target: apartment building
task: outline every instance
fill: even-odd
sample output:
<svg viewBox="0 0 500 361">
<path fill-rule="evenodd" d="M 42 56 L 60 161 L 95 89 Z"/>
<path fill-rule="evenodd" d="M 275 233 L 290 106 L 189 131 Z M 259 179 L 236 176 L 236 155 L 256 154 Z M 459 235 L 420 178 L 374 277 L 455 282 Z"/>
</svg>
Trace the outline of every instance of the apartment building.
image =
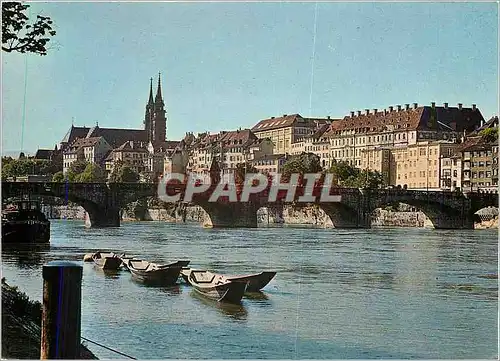
<svg viewBox="0 0 500 361">
<path fill-rule="evenodd" d="M 325 169 L 329 168 L 331 166 L 329 149 L 330 147 L 330 142 L 328 138 L 325 134 L 329 130 L 330 124 L 323 124 L 313 133 L 300 138 L 294 143 L 292 143 L 291 152 L 292 155 L 298 155 L 304 152 L 309 153 L 313 153 L 319 157 L 321 166 Z"/>
<path fill-rule="evenodd" d="M 268 154 L 270 155 L 265 155 L 255 158 L 250 161 L 253 167 L 254 167 L 261 173 L 282 173 L 282 168 L 289 156 L 285 154 Z"/>
<path fill-rule="evenodd" d="M 457 143 L 443 140 L 438 141 L 425 141 L 399 148 L 395 148 L 391 149 L 391 157 L 389 169 L 391 184 L 404 187 L 411 189 L 427 190 L 432 189 L 436 190 L 441 188 L 442 171 L 441 166 L 443 158 L 450 158 L 457 150 L 461 145 Z"/>
<path fill-rule="evenodd" d="M 273 152 L 277 154 L 292 154 L 292 144 L 307 135 L 311 135 L 324 124 L 331 124 L 334 120 L 329 117 L 325 118 L 305 118 L 297 114 L 288 115 L 284 113 L 282 117 L 273 117 L 259 121 L 251 130 L 258 139 L 270 138 L 274 145 Z"/>
<path fill-rule="evenodd" d="M 104 137 L 91 137 L 87 138 L 77 138 L 63 153 L 63 172 L 65 175 L 72 163 L 78 160 L 82 160 L 91 163 L 102 165 L 105 157 L 111 149 L 111 147 Z"/>
<path fill-rule="evenodd" d="M 361 160 L 359 168 L 366 170 L 379 172 L 382 176 L 384 180 L 385 184 L 394 184 L 394 179 L 391 180 L 391 175 L 395 178 L 393 174 L 391 174 L 391 163 L 390 160 L 392 156 L 391 149 L 389 148 L 377 147 L 367 149 L 363 149 L 360 154 L 361 154 Z"/>
<path fill-rule="evenodd" d="M 331 159 L 349 162 L 352 166 L 361 167 L 363 150 L 377 148 L 388 148 L 401 149 L 424 141 L 438 140 L 455 141 L 461 137 L 464 132 L 468 133 L 478 128 L 484 120 L 478 108 L 473 104 L 471 108 L 465 108 L 462 104 L 452 107 L 445 103 L 441 106 L 437 106 L 434 102 L 429 106 L 420 106 L 416 103 L 406 104 L 403 109 L 402 105 L 392 106 L 382 111 L 366 109 L 364 113 L 351 111 L 350 115 L 332 123 L 326 135 L 330 141 L 330 155 Z M 417 181 L 412 183 L 422 183 Z"/>
<path fill-rule="evenodd" d="M 441 183 L 440 188 L 443 190 L 448 190 L 453 191 L 462 189 L 462 178 L 463 173 L 462 162 L 462 155 L 459 150 L 456 150 L 455 153 L 448 157 L 446 156 L 442 157 L 440 162 L 441 170 Z"/>
<path fill-rule="evenodd" d="M 218 161 L 222 175 L 227 174 L 234 173 L 238 164 L 248 162 L 255 158 L 261 157 L 265 155 L 273 154 L 273 144 L 271 140 L 266 138 L 260 139 L 249 129 L 240 129 L 235 131 L 223 131 L 217 134 L 202 133 L 196 137 L 192 137 L 189 133 L 189 139 L 183 142 L 188 159 L 186 171 L 201 174 L 209 174 L 211 166 L 214 161 Z"/>
<path fill-rule="evenodd" d="M 144 142 L 126 141 L 119 147 L 110 151 L 105 160 L 105 169 L 109 175 L 113 170 L 115 165 L 120 162 L 128 166 L 137 173 L 147 172 L 149 168 L 149 153 Z"/>
<path fill-rule="evenodd" d="M 498 190 L 498 141 L 495 142 L 487 141 L 481 136 L 469 138 L 461 150 L 463 162 L 463 191 L 494 191 Z"/>
</svg>

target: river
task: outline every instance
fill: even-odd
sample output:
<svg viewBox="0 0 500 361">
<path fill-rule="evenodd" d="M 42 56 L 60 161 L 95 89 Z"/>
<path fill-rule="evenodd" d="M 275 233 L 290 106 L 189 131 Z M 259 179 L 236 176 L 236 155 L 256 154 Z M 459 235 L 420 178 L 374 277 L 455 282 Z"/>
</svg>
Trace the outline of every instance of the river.
<svg viewBox="0 0 500 361">
<path fill-rule="evenodd" d="M 42 290 L 41 267 L 50 260 L 73 260 L 83 264 L 82 307 L 82 336 L 98 342 L 140 359 L 189 359 L 193 358 L 242 359 L 321 359 L 422 358 L 431 359 L 496 358 L 498 353 L 498 297 L 497 262 L 498 249 L 497 230 L 446 231 L 416 228 L 353 230 L 301 228 L 203 229 L 197 224 L 172 224 L 160 222 L 124 222 L 120 228 L 87 229 L 81 221 L 53 220 L 51 226 L 51 246 L 34 252 L 7 248 L 2 249 L 2 272 L 8 283 L 18 286 L 32 298 L 41 300 Z M 83 254 L 98 250 L 112 250 L 159 262 L 188 258 L 191 266 L 232 274 L 274 270 L 278 272 L 261 296 L 253 299 L 244 298 L 241 306 L 226 306 L 205 299 L 183 284 L 170 288 L 146 287 L 132 280 L 129 273 L 105 274 L 90 263 L 82 263 Z M 88 343 L 89 348 L 100 358 L 124 358 L 97 346 Z"/>
</svg>

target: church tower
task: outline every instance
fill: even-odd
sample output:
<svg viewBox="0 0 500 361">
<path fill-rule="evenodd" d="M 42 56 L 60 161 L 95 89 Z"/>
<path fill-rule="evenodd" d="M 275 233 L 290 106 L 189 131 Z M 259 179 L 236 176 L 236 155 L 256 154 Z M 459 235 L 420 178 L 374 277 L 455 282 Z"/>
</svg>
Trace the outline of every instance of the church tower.
<svg viewBox="0 0 500 361">
<path fill-rule="evenodd" d="M 154 105 L 153 97 L 152 84 L 153 78 L 151 78 L 150 81 L 150 86 L 149 99 L 146 108 L 144 122 L 144 128 L 147 134 L 147 138 L 148 142 L 152 139 L 152 124 Z"/>
<path fill-rule="evenodd" d="M 159 72 L 157 91 L 153 101 L 152 82 L 151 78 L 149 99 L 146 107 L 146 111 L 144 123 L 147 134 L 148 141 L 155 145 L 166 141 L 166 112 L 164 108 L 165 104 L 162 98 L 160 75 L 161 75 Z"/>
<path fill-rule="evenodd" d="M 160 77 L 161 75 L 159 72 L 157 92 L 154 101 L 153 119 L 152 128 L 152 141 L 154 144 L 160 142 L 165 142 L 166 138 L 166 112 L 164 108 L 164 102 L 162 98 Z"/>
</svg>

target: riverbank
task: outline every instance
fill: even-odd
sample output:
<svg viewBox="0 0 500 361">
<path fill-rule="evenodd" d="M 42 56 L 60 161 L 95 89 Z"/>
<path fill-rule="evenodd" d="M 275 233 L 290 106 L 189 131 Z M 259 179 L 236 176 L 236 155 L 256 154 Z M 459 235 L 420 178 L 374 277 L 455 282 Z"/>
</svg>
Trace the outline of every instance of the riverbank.
<svg viewBox="0 0 500 361">
<path fill-rule="evenodd" d="M 41 337 L 42 306 L 40 302 L 36 301 L 31 301 L 26 294 L 22 292 L 16 287 L 11 286 L 7 284 L 4 278 L 2 278 L 2 349 L 1 353 L 2 359 L 40 359 Z M 99 359 L 82 343 L 80 351 L 80 359 Z"/>
</svg>

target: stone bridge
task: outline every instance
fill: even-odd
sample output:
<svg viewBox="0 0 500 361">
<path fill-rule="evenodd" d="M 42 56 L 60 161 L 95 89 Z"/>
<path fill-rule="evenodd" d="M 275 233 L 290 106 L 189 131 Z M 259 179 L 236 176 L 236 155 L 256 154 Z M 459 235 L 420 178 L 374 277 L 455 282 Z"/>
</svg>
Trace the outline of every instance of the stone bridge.
<svg viewBox="0 0 500 361">
<path fill-rule="evenodd" d="M 216 202 L 208 202 L 209 197 L 215 186 L 213 186 L 206 191 L 194 195 L 191 204 L 199 205 L 208 213 L 213 227 L 257 227 L 257 210 L 262 207 L 281 207 L 285 204 L 290 203 L 299 208 L 314 203 L 324 210 L 336 228 L 370 228 L 370 214 L 377 208 L 396 203 L 404 203 L 414 206 L 426 214 L 436 228 L 450 229 L 473 228 L 475 212 L 489 206 L 498 207 L 498 194 L 484 193 L 472 193 L 421 191 L 398 189 L 371 189 L 331 188 L 330 195 L 340 195 L 340 202 L 320 202 L 316 191 L 316 201 L 309 203 L 296 202 L 301 193 L 299 188 L 293 202 L 286 202 L 285 198 L 286 192 L 280 192 L 275 202 L 268 202 L 268 188 L 257 194 L 251 194 L 249 202 L 230 202 L 222 197 Z M 144 197 L 157 197 L 158 184 L 136 183 L 72 183 L 2 182 L 2 199 L 27 195 L 55 196 L 80 205 L 88 212 L 89 224 L 93 227 L 120 226 L 120 209 L 129 203 Z M 185 185 L 168 185 L 166 191 L 170 194 L 180 193 L 182 199 L 185 189 Z"/>
</svg>

